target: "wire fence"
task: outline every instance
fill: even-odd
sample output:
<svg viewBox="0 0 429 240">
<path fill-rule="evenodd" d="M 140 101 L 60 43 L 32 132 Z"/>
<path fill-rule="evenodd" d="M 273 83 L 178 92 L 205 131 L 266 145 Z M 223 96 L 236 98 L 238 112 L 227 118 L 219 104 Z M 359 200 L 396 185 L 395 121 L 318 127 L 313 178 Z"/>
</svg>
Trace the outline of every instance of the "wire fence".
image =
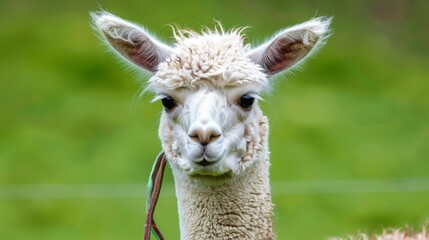
<svg viewBox="0 0 429 240">
<path fill-rule="evenodd" d="M 329 194 L 378 193 L 401 192 L 429 192 L 429 178 L 400 178 L 398 179 L 389 179 L 367 180 L 358 179 L 342 180 L 319 180 L 297 181 L 277 181 L 271 183 L 272 191 L 272 196 L 301 195 Z M 146 184 L 38 184 L 36 185 L 0 185 L 0 200 L 32 200 L 43 199 L 47 200 L 64 199 L 98 199 L 121 198 L 146 198 Z M 174 184 L 163 184 L 162 197 L 174 197 Z"/>
</svg>

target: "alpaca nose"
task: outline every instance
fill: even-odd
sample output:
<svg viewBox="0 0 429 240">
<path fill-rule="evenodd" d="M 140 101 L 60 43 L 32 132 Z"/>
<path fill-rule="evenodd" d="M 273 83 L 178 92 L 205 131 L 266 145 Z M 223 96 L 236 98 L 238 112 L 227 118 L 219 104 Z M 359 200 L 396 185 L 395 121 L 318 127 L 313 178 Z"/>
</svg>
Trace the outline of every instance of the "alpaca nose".
<svg viewBox="0 0 429 240">
<path fill-rule="evenodd" d="M 200 125 L 199 123 L 199 126 L 191 127 L 190 131 L 188 132 L 188 136 L 195 141 L 196 141 L 205 146 L 212 142 L 216 140 L 221 137 L 221 132 L 218 126 L 214 124 L 210 124 Z"/>
</svg>

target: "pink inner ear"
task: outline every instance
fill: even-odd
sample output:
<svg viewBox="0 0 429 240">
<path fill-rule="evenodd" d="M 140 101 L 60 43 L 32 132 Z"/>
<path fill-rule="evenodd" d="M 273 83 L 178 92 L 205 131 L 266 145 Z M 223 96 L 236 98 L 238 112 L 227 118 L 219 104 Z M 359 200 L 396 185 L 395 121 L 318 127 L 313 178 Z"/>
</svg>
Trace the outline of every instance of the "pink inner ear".
<svg viewBox="0 0 429 240">
<path fill-rule="evenodd" d="M 268 46 L 264 61 L 264 66 L 268 74 L 273 74 L 277 73 L 290 67 L 296 63 L 304 57 L 311 49 L 310 47 L 305 45 L 302 41 L 295 40 L 287 37 L 282 37 L 277 39 L 272 43 Z"/>
<path fill-rule="evenodd" d="M 283 60 L 270 66 L 268 74 L 274 74 L 279 72 L 290 67 L 293 63 L 292 60 Z"/>
<path fill-rule="evenodd" d="M 149 39 L 142 40 L 138 39 L 133 39 L 133 44 L 135 47 L 135 51 L 129 54 L 129 56 L 133 62 L 134 62 L 140 66 L 141 66 L 152 72 L 156 70 L 157 65 L 159 64 L 159 60 L 158 56 L 154 52 L 154 47 L 152 43 L 151 43 Z"/>
<path fill-rule="evenodd" d="M 120 38 L 114 38 L 107 34 L 106 35 L 107 39 L 115 49 L 125 57 L 131 61 L 139 66 L 144 68 L 152 72 L 156 71 L 157 66 L 159 63 L 159 58 L 155 51 L 156 51 L 153 43 L 146 36 L 142 35 L 136 35 L 131 38 L 130 41 L 125 41 Z"/>
<path fill-rule="evenodd" d="M 136 64 L 150 71 L 155 71 L 159 61 L 158 57 L 155 53 L 154 47 L 152 43 L 149 39 L 144 36 L 139 36 L 132 37 L 131 42 L 127 42 L 127 46 L 122 48 L 124 55 Z"/>
</svg>

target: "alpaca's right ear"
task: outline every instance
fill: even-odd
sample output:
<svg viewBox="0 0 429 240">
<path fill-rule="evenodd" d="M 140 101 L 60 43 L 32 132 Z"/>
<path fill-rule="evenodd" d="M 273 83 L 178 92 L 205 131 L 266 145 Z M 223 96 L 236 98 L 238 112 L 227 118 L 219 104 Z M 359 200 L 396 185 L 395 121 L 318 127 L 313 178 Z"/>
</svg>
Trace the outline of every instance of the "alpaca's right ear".
<svg viewBox="0 0 429 240">
<path fill-rule="evenodd" d="M 133 63 L 151 72 L 155 72 L 159 63 L 163 61 L 170 56 L 173 51 L 172 48 L 158 41 L 149 35 L 145 30 L 138 26 L 126 21 L 107 12 L 102 12 L 100 13 L 91 13 L 94 25 L 97 30 L 101 32 L 105 40 L 122 56 Z"/>
<path fill-rule="evenodd" d="M 268 75 L 276 74 L 300 63 L 316 49 L 323 44 L 329 35 L 329 27 L 331 22 L 331 18 L 319 17 L 286 29 L 282 31 L 273 38 L 264 44 L 252 50 L 248 53 L 248 57 L 255 63 L 260 65 Z"/>
</svg>

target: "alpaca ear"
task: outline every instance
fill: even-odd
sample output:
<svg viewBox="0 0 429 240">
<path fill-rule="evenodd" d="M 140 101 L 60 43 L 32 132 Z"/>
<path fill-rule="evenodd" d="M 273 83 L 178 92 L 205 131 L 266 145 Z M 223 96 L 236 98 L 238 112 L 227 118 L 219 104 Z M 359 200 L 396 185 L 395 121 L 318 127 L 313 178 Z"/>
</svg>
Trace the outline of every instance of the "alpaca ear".
<svg viewBox="0 0 429 240">
<path fill-rule="evenodd" d="M 151 72 L 156 71 L 158 64 L 170 56 L 173 51 L 172 48 L 158 41 L 149 35 L 145 30 L 140 27 L 111 14 L 106 12 L 102 12 L 100 13 L 91 13 L 92 18 L 93 20 L 94 28 L 100 32 L 103 37 L 110 45 L 113 49 L 123 57 L 135 64 Z"/>
<path fill-rule="evenodd" d="M 320 17 L 283 30 L 272 39 L 258 47 L 252 50 L 248 53 L 248 57 L 254 62 L 262 66 L 265 71 L 268 75 L 273 75 L 289 68 L 297 64 L 301 61 L 313 51 L 323 44 L 329 34 L 329 27 L 331 22 L 331 18 Z"/>
</svg>

